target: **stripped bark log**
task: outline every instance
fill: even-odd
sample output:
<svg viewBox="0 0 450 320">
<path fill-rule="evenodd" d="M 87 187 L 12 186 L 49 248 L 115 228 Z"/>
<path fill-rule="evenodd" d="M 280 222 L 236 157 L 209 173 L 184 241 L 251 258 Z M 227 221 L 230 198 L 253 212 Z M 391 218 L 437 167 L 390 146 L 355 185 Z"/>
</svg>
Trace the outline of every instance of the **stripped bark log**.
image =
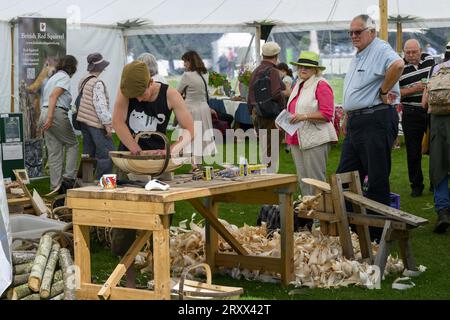
<svg viewBox="0 0 450 320">
<path fill-rule="evenodd" d="M 76 284 L 75 270 L 73 266 L 73 261 L 69 250 L 65 248 L 61 248 L 59 251 L 59 264 L 62 270 L 64 283 L 64 288 L 65 300 L 76 300 L 75 292 Z"/>
<path fill-rule="evenodd" d="M 29 262 L 31 263 L 28 263 L 16 265 L 13 266 L 13 274 L 16 275 L 28 273 L 30 273 L 33 265 L 33 262 Z"/>
<path fill-rule="evenodd" d="M 12 261 L 13 265 L 23 264 L 26 263 L 33 262 L 35 258 L 36 254 L 36 252 L 28 251 L 13 251 L 12 254 Z"/>
<path fill-rule="evenodd" d="M 44 274 L 42 278 L 42 283 L 41 283 L 39 292 L 42 298 L 48 298 L 50 294 L 51 287 L 54 274 L 58 260 L 58 255 L 60 247 L 59 243 L 54 243 L 51 250 L 46 267 L 45 268 Z"/>
<path fill-rule="evenodd" d="M 28 283 L 30 289 L 34 292 L 39 292 L 40 287 L 42 279 L 48 259 L 50 252 L 52 248 L 53 241 L 51 237 L 47 233 L 41 237 L 38 249 L 33 265 Z"/>
<path fill-rule="evenodd" d="M 30 275 L 30 273 L 27 273 L 23 274 L 16 275 L 13 277 L 13 281 L 11 285 L 11 287 L 16 287 L 23 284 L 27 283 Z"/>
</svg>

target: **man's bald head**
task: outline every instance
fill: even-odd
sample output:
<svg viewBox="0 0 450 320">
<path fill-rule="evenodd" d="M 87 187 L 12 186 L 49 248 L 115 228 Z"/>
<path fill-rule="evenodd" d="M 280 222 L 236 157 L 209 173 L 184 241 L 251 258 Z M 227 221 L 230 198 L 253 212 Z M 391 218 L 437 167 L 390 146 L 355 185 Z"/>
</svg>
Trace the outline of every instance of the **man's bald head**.
<svg viewBox="0 0 450 320">
<path fill-rule="evenodd" d="M 405 42 L 403 52 L 404 50 L 404 57 L 406 61 L 410 64 L 416 65 L 416 67 L 419 63 L 421 58 L 421 47 L 419 42 L 415 39 L 410 39 Z"/>
</svg>

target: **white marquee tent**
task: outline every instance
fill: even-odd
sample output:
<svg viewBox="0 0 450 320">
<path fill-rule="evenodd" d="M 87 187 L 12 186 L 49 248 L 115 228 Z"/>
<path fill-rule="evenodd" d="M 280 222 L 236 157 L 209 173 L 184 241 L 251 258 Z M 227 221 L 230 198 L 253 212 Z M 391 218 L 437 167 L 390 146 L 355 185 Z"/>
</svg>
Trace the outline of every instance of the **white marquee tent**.
<svg viewBox="0 0 450 320">
<path fill-rule="evenodd" d="M 11 96 L 11 40 L 14 44 L 14 56 L 15 102 L 18 98 L 17 27 L 12 40 L 11 37 L 11 21 L 20 16 L 29 16 L 53 18 L 67 18 L 68 27 L 67 34 L 67 52 L 77 57 L 80 63 L 78 69 L 84 71 L 86 67 L 86 57 L 89 53 L 97 51 L 106 53 L 111 65 L 103 76 L 110 90 L 113 99 L 118 86 L 121 68 L 126 61 L 126 53 L 124 37 L 128 36 L 148 34 L 210 33 L 217 32 L 242 32 L 255 33 L 254 21 L 270 21 L 276 25 L 271 33 L 298 30 L 327 30 L 346 29 L 351 18 L 360 13 L 367 13 L 377 18 L 379 15 L 378 0 L 317 0 L 313 1 L 299 0 L 194 0 L 190 1 L 180 0 L 99 0 L 95 1 L 85 0 L 74 1 L 70 0 L 19 0 L 15 1 L 0 0 L 0 36 L 2 47 L 0 51 L 0 112 L 9 112 Z M 393 16 L 413 16 L 417 18 L 414 22 L 405 24 L 404 27 L 417 27 L 422 28 L 450 26 L 450 7 L 446 0 L 429 0 L 425 3 L 417 0 L 388 0 L 388 15 Z M 138 28 L 120 29 L 116 23 L 136 19 L 145 20 L 147 24 Z M 83 73 L 77 72 L 73 79 L 73 89 Z M 17 102 L 13 110 L 18 111 Z"/>
<path fill-rule="evenodd" d="M 117 90 L 122 66 L 126 63 L 126 47 L 124 39 L 126 36 L 150 34 L 172 34 L 228 32 L 241 32 L 255 33 L 255 22 L 269 21 L 275 24 L 273 33 L 285 30 L 332 30 L 348 28 L 349 21 L 355 16 L 362 13 L 368 13 L 376 19 L 379 15 L 378 0 L 241 0 L 135 0 L 131 1 L 119 0 L 78 0 L 75 5 L 73 0 L 0 0 L 0 113 L 10 111 L 11 89 L 11 73 L 13 72 L 15 83 L 14 101 L 18 98 L 17 27 L 14 23 L 15 18 L 23 16 L 54 18 L 66 18 L 68 23 L 67 38 L 67 52 L 77 57 L 80 63 L 79 70 L 86 70 L 86 57 L 89 53 L 97 51 L 104 52 L 111 64 L 103 77 L 108 86 L 113 97 Z M 404 28 L 450 27 L 450 7 L 447 0 L 388 0 L 388 16 L 411 16 L 418 17 L 413 22 L 405 23 Z M 0 247 L 0 264 L 4 265 L 9 256 L 6 244 L 5 230 L 9 229 L 5 203 L 1 201 L 3 211 L 0 215 L 0 241 L 4 247 Z M 138 28 L 123 29 L 118 27 L 116 23 L 137 19 L 143 20 L 149 23 Z M 12 275 L 3 267 L 0 276 L 0 294 L 8 284 Z M 74 76 L 72 87 L 75 88 L 83 72 L 79 72 Z M 18 103 L 15 103 L 15 111 L 18 111 Z M 4 194 L 0 194 L 0 200 L 4 199 Z"/>
</svg>

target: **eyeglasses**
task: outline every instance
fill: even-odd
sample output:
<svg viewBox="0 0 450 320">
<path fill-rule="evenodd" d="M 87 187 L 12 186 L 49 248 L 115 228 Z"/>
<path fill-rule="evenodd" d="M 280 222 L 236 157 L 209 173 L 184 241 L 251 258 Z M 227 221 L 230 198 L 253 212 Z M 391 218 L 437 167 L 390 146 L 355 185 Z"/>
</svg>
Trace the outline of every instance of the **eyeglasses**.
<svg viewBox="0 0 450 320">
<path fill-rule="evenodd" d="M 302 66 L 298 66 L 298 70 L 304 69 L 307 70 L 313 69 L 315 67 L 300 65 Z"/>
<path fill-rule="evenodd" d="M 355 36 L 360 36 L 362 33 L 363 32 L 368 29 L 369 29 L 367 26 L 366 28 L 358 30 L 352 30 L 348 31 L 348 35 L 351 37 L 354 33 Z"/>
</svg>

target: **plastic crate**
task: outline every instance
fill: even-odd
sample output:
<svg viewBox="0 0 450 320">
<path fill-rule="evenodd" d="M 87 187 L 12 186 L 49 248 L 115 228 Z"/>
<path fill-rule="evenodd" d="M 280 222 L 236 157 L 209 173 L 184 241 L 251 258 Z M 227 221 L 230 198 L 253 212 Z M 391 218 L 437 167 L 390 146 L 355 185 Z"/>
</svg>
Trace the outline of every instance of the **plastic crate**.
<svg viewBox="0 0 450 320">
<path fill-rule="evenodd" d="M 397 209 L 400 209 L 400 195 L 391 192 L 390 195 L 390 206 Z"/>
</svg>

